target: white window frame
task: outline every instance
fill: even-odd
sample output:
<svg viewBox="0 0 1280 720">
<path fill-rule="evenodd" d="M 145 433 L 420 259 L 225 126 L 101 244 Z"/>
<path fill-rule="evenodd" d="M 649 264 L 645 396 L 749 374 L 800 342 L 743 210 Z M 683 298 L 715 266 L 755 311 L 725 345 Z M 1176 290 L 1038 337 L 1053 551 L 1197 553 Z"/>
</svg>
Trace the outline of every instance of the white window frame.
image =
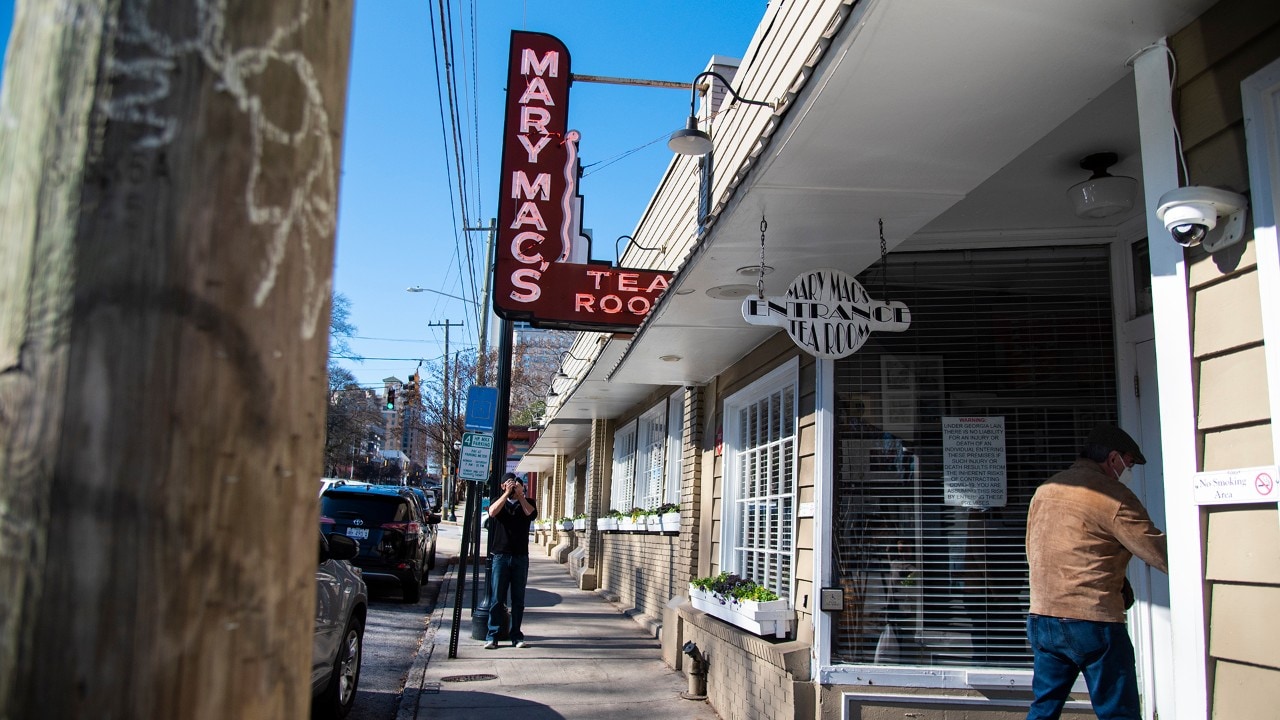
<svg viewBox="0 0 1280 720">
<path fill-rule="evenodd" d="M 634 506 L 647 510 L 654 510 L 662 503 L 664 478 L 666 470 L 665 463 L 669 435 L 667 427 L 667 409 L 665 399 L 638 417 L 638 435 L 636 443 L 636 460 L 634 464 Z"/>
<path fill-rule="evenodd" d="M 625 513 L 629 512 L 633 506 L 634 498 L 634 482 L 636 466 L 637 442 L 637 423 L 633 421 L 615 430 L 613 441 L 613 457 L 610 502 L 610 509 Z"/>
<path fill-rule="evenodd" d="M 575 514 L 576 496 L 576 459 L 568 461 L 565 467 L 565 515 L 572 518 Z"/>
<path fill-rule="evenodd" d="M 738 504 L 741 448 L 737 448 L 740 410 L 754 404 L 790 387 L 792 413 L 791 460 L 791 514 L 783 519 L 789 526 L 792 542 L 788 575 L 773 589 L 794 604 L 796 576 L 796 536 L 798 508 L 799 433 L 799 359 L 793 358 L 724 400 L 723 419 L 724 461 L 721 531 L 721 568 L 732 573 L 740 573 L 736 541 L 741 530 L 743 517 L 737 512 Z"/>
<path fill-rule="evenodd" d="M 679 504 L 681 496 L 683 450 L 683 425 L 684 413 L 683 390 L 671 394 L 667 401 L 667 431 L 668 439 L 666 453 L 666 475 L 663 502 L 669 504 Z"/>
</svg>

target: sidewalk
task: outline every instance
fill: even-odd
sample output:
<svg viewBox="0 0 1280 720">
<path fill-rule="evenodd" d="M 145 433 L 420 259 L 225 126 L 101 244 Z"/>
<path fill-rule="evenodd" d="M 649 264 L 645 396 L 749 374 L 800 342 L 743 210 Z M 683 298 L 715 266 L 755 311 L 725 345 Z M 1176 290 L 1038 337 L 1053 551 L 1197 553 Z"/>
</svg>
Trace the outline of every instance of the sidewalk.
<svg viewBox="0 0 1280 720">
<path fill-rule="evenodd" d="M 517 649 L 505 643 L 495 650 L 484 650 L 482 641 L 472 640 L 469 592 L 464 603 L 456 660 L 448 656 L 458 565 L 449 563 L 438 603 L 406 682 L 397 720 L 552 720 L 556 719 L 609 720 L 715 720 L 718 716 L 705 702 L 684 700 L 678 694 L 688 688 L 685 676 L 668 668 L 661 660 L 658 640 L 646 635 L 637 624 L 594 593 L 578 590 L 566 568 L 543 555 L 540 547 L 532 545 L 526 609 L 522 625 L 529 648 Z M 492 679 L 458 678 L 479 675 L 497 676 Z M 472 585 L 468 571 L 467 590 Z"/>
</svg>

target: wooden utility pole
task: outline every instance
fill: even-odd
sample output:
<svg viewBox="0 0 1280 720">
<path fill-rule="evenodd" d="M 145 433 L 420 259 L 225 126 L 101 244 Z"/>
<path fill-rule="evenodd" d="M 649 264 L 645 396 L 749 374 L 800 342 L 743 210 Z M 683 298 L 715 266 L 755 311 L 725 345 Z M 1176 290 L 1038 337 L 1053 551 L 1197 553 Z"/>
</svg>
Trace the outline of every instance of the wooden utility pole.
<svg viewBox="0 0 1280 720">
<path fill-rule="evenodd" d="M 327 336 L 352 5 L 350 0 L 213 3 L 196 0 L 18 0 L 0 107 L 0 718 L 303 718 L 308 711 L 318 533 L 316 495 L 323 464 Z"/>
</svg>

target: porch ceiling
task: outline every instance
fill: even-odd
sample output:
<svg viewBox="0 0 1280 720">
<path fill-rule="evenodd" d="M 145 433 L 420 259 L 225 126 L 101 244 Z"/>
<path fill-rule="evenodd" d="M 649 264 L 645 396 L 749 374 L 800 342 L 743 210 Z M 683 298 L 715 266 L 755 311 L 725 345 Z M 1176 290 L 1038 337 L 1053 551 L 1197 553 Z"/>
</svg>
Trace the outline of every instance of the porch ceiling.
<svg viewBox="0 0 1280 720">
<path fill-rule="evenodd" d="M 777 330 L 747 325 L 740 315 L 741 296 L 719 300 L 707 294 L 728 285 L 755 285 L 737 269 L 759 264 L 761 214 L 767 216 L 766 263 L 776 269 L 766 277 L 765 294 L 780 295 L 800 272 L 832 266 L 853 275 L 879 256 L 878 221 L 882 217 L 889 248 L 955 247 L 995 237 L 1064 241 L 1114 236 L 1115 228 L 1143 210 L 1089 222 L 1073 216 L 1065 190 L 1089 175 L 1078 167 L 1079 159 L 1093 152 L 1116 151 L 1122 159 L 1111 173 L 1141 178 L 1134 94 L 1126 59 L 1145 46 L 1181 28 L 1212 4 L 1212 0 L 1137 0 L 1120 3 L 871 0 L 846 24 L 753 169 L 616 368 L 607 363 L 612 393 L 629 383 L 655 385 L 705 383 Z"/>
<path fill-rule="evenodd" d="M 946 0 L 864 0 L 819 64 L 758 161 L 638 335 L 611 337 L 577 388 L 562 388 L 554 418 L 521 464 L 521 470 L 551 470 L 556 454 L 571 454 L 590 439 L 590 418 L 617 418 L 648 396 L 655 385 L 704 384 L 779 330 L 745 324 L 740 313 L 741 295 L 718 300 L 716 288 L 754 289 L 754 279 L 737 270 L 759 264 L 760 214 L 767 216 L 766 263 L 776 269 L 766 277 L 765 293 L 779 296 L 800 272 L 833 266 L 853 275 L 879 256 L 878 220 L 883 218 L 888 249 L 960 248 L 1000 237 L 1015 242 L 1069 243 L 1114 238 L 1118 227 L 1142 214 L 1142 208 L 1102 220 L 1081 220 L 1072 213 L 1065 191 L 1088 176 L 1077 163 L 1093 152 L 1115 151 L 1121 160 L 1110 172 L 1142 180 L 1132 74 L 1124 63 L 1134 52 L 1183 27 L 1212 4 L 1214 0 L 1133 0 L 1121 3 L 978 0 L 957 3 Z M 720 172 L 729 172 L 726 160 L 719 159 Z"/>
</svg>

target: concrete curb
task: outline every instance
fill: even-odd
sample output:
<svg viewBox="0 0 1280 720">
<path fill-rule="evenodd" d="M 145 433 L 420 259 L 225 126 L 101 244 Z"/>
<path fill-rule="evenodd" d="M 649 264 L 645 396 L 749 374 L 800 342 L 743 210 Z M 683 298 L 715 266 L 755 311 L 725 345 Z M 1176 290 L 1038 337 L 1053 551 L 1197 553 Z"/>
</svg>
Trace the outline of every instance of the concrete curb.
<svg viewBox="0 0 1280 720">
<path fill-rule="evenodd" d="M 454 594 L 453 585 L 456 578 L 457 565 L 456 558 L 450 558 L 442 578 L 441 589 L 430 621 L 427 625 L 406 677 L 396 714 L 396 720 L 416 720 L 421 695 L 428 691 L 438 692 L 439 687 L 425 688 L 425 675 L 435 649 L 435 638 L 443 624 L 451 620 Z"/>
</svg>

